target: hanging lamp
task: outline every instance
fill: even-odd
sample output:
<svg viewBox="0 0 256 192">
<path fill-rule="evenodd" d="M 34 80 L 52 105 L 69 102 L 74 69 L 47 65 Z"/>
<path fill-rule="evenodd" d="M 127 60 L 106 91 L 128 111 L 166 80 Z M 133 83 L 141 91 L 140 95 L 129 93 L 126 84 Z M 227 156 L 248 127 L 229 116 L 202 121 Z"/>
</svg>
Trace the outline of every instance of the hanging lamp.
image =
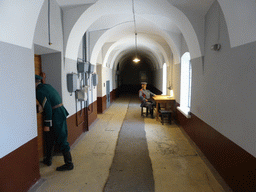
<svg viewBox="0 0 256 192">
<path fill-rule="evenodd" d="M 135 35 L 135 59 L 134 57 L 133 62 L 137 63 L 141 61 L 140 60 L 137 55 L 137 33 L 136 26 L 135 13 L 134 4 L 134 0 L 132 0 L 133 15 L 134 23 L 134 27 L 135 33 L 134 31 Z"/>
<path fill-rule="evenodd" d="M 138 63 L 140 60 L 137 55 L 137 33 L 135 33 L 135 47 L 136 55 L 133 61 L 133 62 Z"/>
</svg>

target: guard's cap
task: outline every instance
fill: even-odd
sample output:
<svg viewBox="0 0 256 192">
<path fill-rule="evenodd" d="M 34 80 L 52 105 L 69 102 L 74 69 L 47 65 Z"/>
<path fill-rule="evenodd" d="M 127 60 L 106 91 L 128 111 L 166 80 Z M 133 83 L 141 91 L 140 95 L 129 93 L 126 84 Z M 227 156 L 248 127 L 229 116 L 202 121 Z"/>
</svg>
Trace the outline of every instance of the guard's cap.
<svg viewBox="0 0 256 192">
<path fill-rule="evenodd" d="M 141 82 L 142 86 L 144 84 L 147 84 L 147 82 Z"/>
<path fill-rule="evenodd" d="M 38 80 L 42 80 L 43 78 L 41 76 L 37 75 L 35 75 L 35 79 Z"/>
</svg>

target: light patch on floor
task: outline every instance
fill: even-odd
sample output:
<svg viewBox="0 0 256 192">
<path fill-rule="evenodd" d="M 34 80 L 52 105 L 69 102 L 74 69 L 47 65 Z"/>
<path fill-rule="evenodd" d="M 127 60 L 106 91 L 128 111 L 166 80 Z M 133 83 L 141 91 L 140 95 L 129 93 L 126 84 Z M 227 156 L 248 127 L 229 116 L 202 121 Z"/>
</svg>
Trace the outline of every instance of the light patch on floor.
<svg viewBox="0 0 256 192">
<path fill-rule="evenodd" d="M 54 191 L 69 192 L 101 192 L 103 189 L 109 174 L 109 170 L 111 166 L 115 152 L 116 145 L 120 129 L 123 123 L 127 110 L 130 97 L 125 98 L 119 98 L 106 110 L 104 114 L 98 114 L 98 120 L 90 126 L 90 131 L 83 135 L 78 144 L 71 151 L 75 167 L 73 171 L 61 172 L 55 171 L 56 167 L 64 163 L 62 155 L 53 157 L 53 165 L 48 167 L 40 163 L 40 169 L 41 177 L 45 180 L 41 186 L 35 191 L 40 192 L 50 192 Z M 163 125 L 158 121 L 148 117 L 144 118 L 145 124 L 145 128 L 150 158 L 152 163 L 154 180 L 155 180 L 155 192 L 220 192 L 224 191 L 202 159 L 194 148 L 187 139 L 179 127 L 167 124 Z M 138 103 L 138 110 L 136 113 L 140 114 L 140 108 Z"/>
<path fill-rule="evenodd" d="M 98 143 L 97 143 L 93 150 L 93 154 L 106 154 L 106 153 L 108 146 L 109 146 L 107 142 L 100 142 Z"/>
<path fill-rule="evenodd" d="M 150 156 L 152 164 L 155 183 L 155 192 L 170 192 L 168 191 L 177 192 L 222 192 L 224 191 L 211 172 L 188 141 L 182 132 L 179 127 L 174 124 L 172 125 L 167 124 L 163 125 L 159 122 L 154 119 L 145 118 L 145 128 L 149 151 Z"/>
<path fill-rule="evenodd" d="M 71 150 L 74 166 L 75 166 L 73 170 L 64 172 L 59 172 L 55 171 L 56 167 L 62 165 L 64 162 L 62 156 L 54 156 L 52 166 L 48 167 L 40 163 L 40 173 L 42 178 L 46 180 L 36 191 L 39 192 L 50 192 L 54 191 L 69 192 L 88 192 L 101 192 L 109 175 L 109 170 L 111 166 L 115 151 L 118 135 L 127 111 L 129 100 L 121 98 L 113 103 L 104 114 L 98 114 L 98 120 L 90 126 L 90 131 L 84 134 L 77 145 Z"/>
</svg>

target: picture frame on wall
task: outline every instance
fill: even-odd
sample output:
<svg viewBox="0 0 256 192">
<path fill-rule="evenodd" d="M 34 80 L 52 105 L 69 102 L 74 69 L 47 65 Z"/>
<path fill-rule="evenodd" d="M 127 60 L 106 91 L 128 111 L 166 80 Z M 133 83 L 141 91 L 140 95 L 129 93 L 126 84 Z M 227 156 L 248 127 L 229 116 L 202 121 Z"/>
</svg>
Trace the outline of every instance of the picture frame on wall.
<svg viewBox="0 0 256 192">
<path fill-rule="evenodd" d="M 148 80 L 146 71 L 140 71 L 140 82 L 147 82 L 147 80 Z"/>
</svg>

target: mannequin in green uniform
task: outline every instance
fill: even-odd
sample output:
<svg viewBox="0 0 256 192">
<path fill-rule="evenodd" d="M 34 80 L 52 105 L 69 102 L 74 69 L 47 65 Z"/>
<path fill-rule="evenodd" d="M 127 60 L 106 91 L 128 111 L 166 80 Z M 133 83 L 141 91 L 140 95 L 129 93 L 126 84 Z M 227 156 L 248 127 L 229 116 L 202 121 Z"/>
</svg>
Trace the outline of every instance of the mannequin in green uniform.
<svg viewBox="0 0 256 192">
<path fill-rule="evenodd" d="M 52 164 L 52 155 L 53 149 L 55 142 L 60 146 L 60 149 L 64 157 L 65 164 L 61 166 L 56 169 L 58 171 L 72 170 L 74 166 L 72 162 L 72 158 L 71 156 L 69 143 L 67 141 L 67 135 L 68 137 L 67 128 L 66 118 L 68 115 L 68 113 L 61 101 L 61 99 L 58 93 L 51 85 L 47 84 L 41 84 L 42 77 L 37 75 L 35 76 L 36 86 L 36 97 L 38 101 L 43 107 L 44 121 L 44 132 L 46 147 L 46 156 L 43 161 L 43 163 L 49 166 Z"/>
</svg>

